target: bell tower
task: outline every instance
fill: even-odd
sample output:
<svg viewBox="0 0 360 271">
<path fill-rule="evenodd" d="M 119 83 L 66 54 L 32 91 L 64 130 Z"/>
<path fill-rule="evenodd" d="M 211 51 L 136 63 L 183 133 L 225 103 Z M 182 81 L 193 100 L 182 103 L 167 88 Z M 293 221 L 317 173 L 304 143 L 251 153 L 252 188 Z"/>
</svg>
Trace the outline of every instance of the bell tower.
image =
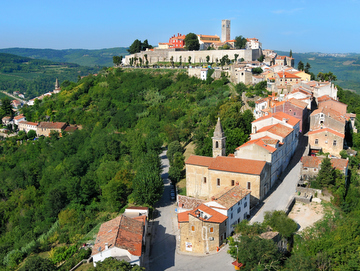
<svg viewBox="0 0 360 271">
<path fill-rule="evenodd" d="M 224 42 L 230 40 L 230 20 L 222 20 L 222 24 L 221 41 Z"/>
<path fill-rule="evenodd" d="M 220 117 L 219 117 L 214 131 L 214 135 L 212 138 L 213 152 L 213 156 L 214 158 L 218 156 L 226 156 L 226 138 L 224 135 L 224 134 L 220 120 Z"/>
</svg>

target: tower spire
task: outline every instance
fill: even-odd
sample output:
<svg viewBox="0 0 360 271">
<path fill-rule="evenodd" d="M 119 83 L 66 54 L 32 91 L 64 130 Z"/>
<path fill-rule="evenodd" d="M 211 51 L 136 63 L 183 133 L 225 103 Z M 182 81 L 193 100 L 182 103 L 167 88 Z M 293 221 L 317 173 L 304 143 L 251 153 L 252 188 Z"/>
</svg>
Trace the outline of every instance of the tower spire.
<svg viewBox="0 0 360 271">
<path fill-rule="evenodd" d="M 224 136 L 224 132 L 221 124 L 220 117 L 218 117 L 218 120 L 216 126 L 215 125 L 214 136 L 212 137 L 213 147 L 213 157 L 221 156 L 225 156 L 226 154 L 226 137 Z"/>
</svg>

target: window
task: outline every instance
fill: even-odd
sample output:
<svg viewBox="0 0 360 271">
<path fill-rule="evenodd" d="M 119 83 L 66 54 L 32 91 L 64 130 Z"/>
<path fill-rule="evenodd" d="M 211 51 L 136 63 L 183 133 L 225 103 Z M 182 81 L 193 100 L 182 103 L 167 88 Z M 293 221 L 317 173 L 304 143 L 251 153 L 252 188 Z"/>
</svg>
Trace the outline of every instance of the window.
<svg viewBox="0 0 360 271">
<path fill-rule="evenodd" d="M 233 179 L 231 182 L 231 186 L 234 186 L 235 185 L 235 181 Z"/>
<path fill-rule="evenodd" d="M 216 140 L 215 147 L 218 148 L 219 148 L 218 140 L 217 142 Z"/>
<path fill-rule="evenodd" d="M 309 169 L 305 167 L 304 170 L 307 171 Z"/>
<path fill-rule="evenodd" d="M 241 209 L 241 207 L 238 207 L 237 209 L 237 213 L 240 213 Z"/>
<path fill-rule="evenodd" d="M 318 139 L 315 139 L 315 143 L 317 146 L 318 143 Z"/>
<path fill-rule="evenodd" d="M 212 227 L 210 227 L 209 230 L 210 233 L 213 233 L 214 232 L 214 228 Z"/>
<path fill-rule="evenodd" d="M 220 178 L 217 178 L 217 186 L 220 186 Z"/>
<path fill-rule="evenodd" d="M 233 219 L 233 214 L 231 212 L 231 219 Z"/>
<path fill-rule="evenodd" d="M 247 182 L 247 189 L 250 190 L 251 188 L 251 183 L 249 182 Z"/>
<path fill-rule="evenodd" d="M 294 112 L 294 117 L 296 114 L 296 112 Z"/>
<path fill-rule="evenodd" d="M 233 207 L 232 208 L 231 206 L 230 211 L 233 211 Z"/>
<path fill-rule="evenodd" d="M 246 211 L 244 214 L 244 217 L 242 218 L 246 219 L 247 215 Z"/>
<path fill-rule="evenodd" d="M 205 185 L 207 180 L 206 177 L 203 177 L 203 182 Z"/>
<path fill-rule="evenodd" d="M 244 207 L 247 207 L 247 202 L 245 202 L 244 205 Z"/>
<path fill-rule="evenodd" d="M 333 146 L 336 146 L 336 142 L 337 143 L 335 139 L 333 142 Z"/>
<path fill-rule="evenodd" d="M 317 168 L 314 168 L 314 172 L 317 171 Z"/>
<path fill-rule="evenodd" d="M 195 226 L 191 226 L 191 230 L 194 231 L 195 231 Z"/>
</svg>

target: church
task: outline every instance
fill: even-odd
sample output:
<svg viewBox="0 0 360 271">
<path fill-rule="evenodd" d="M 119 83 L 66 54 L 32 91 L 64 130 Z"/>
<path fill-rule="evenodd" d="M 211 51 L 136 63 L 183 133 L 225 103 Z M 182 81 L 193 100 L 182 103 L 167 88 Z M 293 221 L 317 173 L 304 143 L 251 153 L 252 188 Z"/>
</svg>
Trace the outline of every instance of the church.
<svg viewBox="0 0 360 271">
<path fill-rule="evenodd" d="M 233 156 L 226 156 L 226 138 L 221 125 L 220 118 L 218 118 L 213 137 L 212 136 L 213 150 L 213 157 L 209 157 L 192 155 L 186 161 L 186 186 L 187 196 L 209 200 L 214 196 L 221 194 L 225 190 L 237 185 L 251 191 L 250 198 L 251 207 L 260 201 L 265 197 L 271 186 L 271 167 L 269 163 L 264 161 L 249 159 L 237 158 Z"/>
</svg>

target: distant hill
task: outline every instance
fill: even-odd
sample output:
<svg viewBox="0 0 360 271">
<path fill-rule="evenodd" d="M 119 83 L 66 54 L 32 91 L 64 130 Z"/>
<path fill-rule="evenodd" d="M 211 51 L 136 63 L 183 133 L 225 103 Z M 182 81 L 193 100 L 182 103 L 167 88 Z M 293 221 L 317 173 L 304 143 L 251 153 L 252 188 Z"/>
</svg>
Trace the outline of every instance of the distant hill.
<svg viewBox="0 0 360 271">
<path fill-rule="evenodd" d="M 112 48 L 96 50 L 78 49 L 66 49 L 62 50 L 48 49 L 42 49 L 20 48 L 14 48 L 0 49 L 0 53 L 6 53 L 36 59 L 41 59 L 48 60 L 56 62 L 69 62 L 78 64 L 82 66 L 107 66 L 105 67 L 113 66 L 112 56 L 128 55 L 127 48 L 121 47 L 117 48 Z"/>
<path fill-rule="evenodd" d="M 58 78 L 61 83 L 67 80 L 70 81 L 77 82 L 79 77 L 97 73 L 101 67 L 85 67 L 78 64 L 61 62 L 55 62 L 47 60 L 36 59 L 4 53 L 0 53 L 0 90 L 4 90 L 11 93 L 14 91 L 20 91 L 28 99 L 30 99 L 53 90 L 56 78 Z"/>
<path fill-rule="evenodd" d="M 360 94 L 360 54 L 351 53 L 347 54 L 326 54 L 318 52 L 314 52 L 310 53 L 293 53 L 293 57 L 295 58 L 295 68 L 297 68 L 298 61 L 302 61 L 305 65 L 308 61 L 311 66 L 310 71 L 316 75 L 320 72 L 327 72 L 331 71 L 337 76 L 337 80 L 335 83 L 342 87 L 342 88 L 352 90 Z M 289 52 L 279 51 L 275 51 L 281 55 L 289 55 Z"/>
</svg>

